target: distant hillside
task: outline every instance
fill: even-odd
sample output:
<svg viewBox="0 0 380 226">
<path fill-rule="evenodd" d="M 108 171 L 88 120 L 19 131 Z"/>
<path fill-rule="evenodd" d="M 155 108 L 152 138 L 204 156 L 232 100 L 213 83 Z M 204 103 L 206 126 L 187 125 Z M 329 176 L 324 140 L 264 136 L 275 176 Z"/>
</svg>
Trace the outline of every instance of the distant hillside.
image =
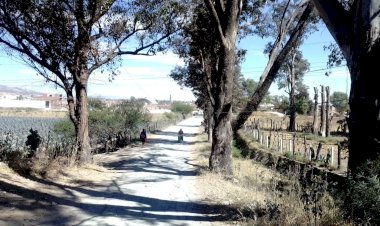
<svg viewBox="0 0 380 226">
<path fill-rule="evenodd" d="M 38 92 L 26 89 L 15 87 L 10 87 L 2 85 L 0 85 L 0 93 L 4 93 L 18 95 L 42 95 L 43 93 Z"/>
</svg>

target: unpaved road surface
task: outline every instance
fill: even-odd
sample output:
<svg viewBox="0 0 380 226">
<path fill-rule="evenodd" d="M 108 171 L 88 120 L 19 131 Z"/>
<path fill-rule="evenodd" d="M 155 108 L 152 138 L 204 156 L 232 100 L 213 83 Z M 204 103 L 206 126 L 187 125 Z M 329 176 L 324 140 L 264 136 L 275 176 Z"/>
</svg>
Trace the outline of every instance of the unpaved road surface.
<svg viewBox="0 0 380 226">
<path fill-rule="evenodd" d="M 16 219 L 2 219 L 0 214 L 0 225 L 8 226 L 19 225 L 63 225 L 98 226 L 113 226 L 166 225 L 220 225 L 218 211 L 218 206 L 202 202 L 201 194 L 196 187 L 197 167 L 193 162 L 194 155 L 191 151 L 197 142 L 195 137 L 200 131 L 201 117 L 193 117 L 183 121 L 177 125 L 155 134 L 148 134 L 148 143 L 127 149 L 120 150 L 116 153 L 118 157 L 115 161 L 106 162 L 103 166 L 118 171 L 118 176 L 112 179 L 110 183 L 93 186 L 68 186 L 62 187 L 52 182 L 53 189 L 60 188 L 66 195 L 62 196 L 26 191 L 22 193 L 23 198 L 32 198 L 36 195 L 47 196 L 48 204 L 41 202 L 30 203 L 24 206 L 24 213 L 28 213 L 28 207 L 35 216 L 18 215 Z M 181 127 L 184 131 L 184 143 L 177 143 L 177 132 Z M 13 207 L 14 211 L 20 211 L 23 205 L 21 202 L 17 207 Z M 12 186 L 8 184 L 8 191 L 12 191 Z"/>
</svg>

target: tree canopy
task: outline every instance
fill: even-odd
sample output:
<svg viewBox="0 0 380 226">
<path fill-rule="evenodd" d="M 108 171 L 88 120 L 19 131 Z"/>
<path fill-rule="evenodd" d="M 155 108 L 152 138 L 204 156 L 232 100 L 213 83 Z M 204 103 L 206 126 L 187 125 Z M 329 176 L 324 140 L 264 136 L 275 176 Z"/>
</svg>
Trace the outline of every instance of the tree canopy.
<svg viewBox="0 0 380 226">
<path fill-rule="evenodd" d="M 53 83 L 66 92 L 70 116 L 75 128 L 78 153 L 78 160 L 83 162 L 90 161 L 90 145 L 88 131 L 88 111 L 87 106 L 88 80 L 94 71 L 107 72 L 111 80 L 117 73 L 116 69 L 120 64 L 120 56 L 128 54 L 141 55 L 151 55 L 166 48 L 170 36 L 181 28 L 181 23 L 186 20 L 186 11 L 184 5 L 176 1 L 158 0 L 135 0 L 131 1 L 117 0 L 112 1 L 100 0 L 50 1 L 46 0 L 32 1 L 17 1 L 0 0 L 0 42 L 10 54 L 17 56 L 34 69 L 49 82 Z"/>
</svg>

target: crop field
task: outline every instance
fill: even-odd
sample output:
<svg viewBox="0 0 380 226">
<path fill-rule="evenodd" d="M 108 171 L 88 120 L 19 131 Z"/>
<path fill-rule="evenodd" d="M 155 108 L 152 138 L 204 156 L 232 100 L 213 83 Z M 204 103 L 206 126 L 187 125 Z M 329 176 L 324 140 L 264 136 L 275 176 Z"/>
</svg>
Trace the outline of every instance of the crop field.
<svg viewBox="0 0 380 226">
<path fill-rule="evenodd" d="M 29 129 L 37 130 L 40 136 L 44 137 L 48 136 L 49 131 L 52 131 L 54 124 L 62 120 L 62 118 L 49 118 L 27 117 L 0 117 L 0 134 L 5 135 L 10 133 L 15 135 L 20 138 L 26 138 L 29 133 Z"/>
</svg>

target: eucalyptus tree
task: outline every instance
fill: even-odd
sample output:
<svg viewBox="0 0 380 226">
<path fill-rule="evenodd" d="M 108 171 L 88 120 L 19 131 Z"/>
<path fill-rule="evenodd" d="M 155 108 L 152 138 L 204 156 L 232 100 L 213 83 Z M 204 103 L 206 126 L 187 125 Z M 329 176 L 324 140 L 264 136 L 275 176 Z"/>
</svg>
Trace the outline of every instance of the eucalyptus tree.
<svg viewBox="0 0 380 226">
<path fill-rule="evenodd" d="M 236 86 L 238 78 L 237 73 L 237 65 L 244 52 L 236 50 L 236 42 L 240 28 L 241 16 L 243 10 L 256 9 L 253 5 L 242 1 L 218 1 L 214 2 L 206 0 L 204 2 L 200 1 L 194 1 L 198 5 L 195 7 L 191 25 L 184 28 L 183 38 L 179 42 L 177 52 L 181 57 L 185 59 L 187 69 L 178 69 L 173 72 L 171 76 L 176 79 L 183 78 L 183 72 L 188 75 L 184 83 L 190 86 L 199 97 L 206 98 L 204 102 L 207 107 L 207 116 L 210 128 L 212 126 L 212 148 L 209 160 L 209 166 L 212 171 L 227 174 L 232 174 L 232 160 L 231 147 L 232 139 L 231 120 L 232 108 L 234 104 L 233 97 L 233 91 Z"/>
<path fill-rule="evenodd" d="M 87 97 L 90 75 L 96 71 L 101 72 L 108 71 L 111 80 L 116 74 L 116 68 L 120 64 L 121 56 L 126 54 L 139 55 L 151 55 L 166 48 L 168 38 L 179 29 L 181 21 L 186 19 L 181 10 L 181 4 L 174 0 L 134 0 L 130 1 L 118 0 L 64 0 L 60 1 L 40 0 L 25 1 L 21 0 L 0 0 L 0 41 L 9 53 L 19 56 L 23 61 L 33 68 L 47 81 L 52 83 L 61 88 L 66 92 L 70 118 L 74 124 L 76 135 L 76 157 L 81 162 L 91 161 L 88 127 L 88 102 Z"/>
<path fill-rule="evenodd" d="M 374 74 L 378 70 L 377 63 L 380 56 L 380 13 L 379 15 L 380 4 L 380 0 L 354 1 L 328 0 L 312 0 L 325 24 L 341 50 L 347 63 L 351 78 L 351 86 L 349 102 L 350 106 L 349 125 L 349 167 L 351 172 L 355 172 L 357 168 L 368 160 L 375 159 L 380 155 L 380 116 L 380 111 L 379 104 L 380 100 L 379 83 L 379 77 Z"/>
<path fill-rule="evenodd" d="M 309 68 L 309 64 L 305 58 L 304 60 L 302 53 L 296 49 L 293 49 L 285 60 L 280 69 L 277 79 L 278 87 L 281 89 L 285 89 L 289 96 L 289 116 L 290 120 L 288 131 L 295 131 L 296 127 L 296 123 L 297 101 L 302 101 L 302 98 L 296 100 L 297 95 L 300 90 L 304 87 L 303 83 L 303 77 L 305 73 Z"/>
<path fill-rule="evenodd" d="M 263 37 L 274 37 L 274 41 L 268 45 L 270 48 L 267 52 L 269 56 L 267 64 L 261 76 L 256 89 L 246 106 L 238 115 L 234 124 L 234 132 L 236 133 L 242 126 L 249 117 L 253 111 L 257 110 L 258 106 L 265 96 L 276 77 L 280 69 L 282 64 L 286 59 L 290 51 L 299 45 L 305 35 L 314 29 L 313 25 L 317 20 L 313 10 L 314 8 L 312 4 L 307 0 L 303 1 L 293 0 L 278 0 L 272 2 L 269 6 L 271 10 L 267 9 L 268 13 L 261 18 L 262 24 L 257 26 L 255 30 L 256 33 Z"/>
<path fill-rule="evenodd" d="M 209 164 L 211 170 L 228 174 L 232 174 L 232 157 L 231 152 L 232 130 L 231 121 L 234 65 L 236 64 L 236 41 L 239 34 L 246 34 L 252 31 L 249 26 L 242 26 L 243 22 L 248 19 L 252 21 L 251 25 L 260 20 L 261 6 L 266 1 L 219 1 L 203 0 L 207 10 L 206 19 L 196 24 L 199 29 L 194 32 L 195 36 L 200 37 L 211 37 L 201 48 L 197 47 L 194 56 L 194 62 L 200 65 L 201 70 L 208 82 L 205 83 L 208 96 L 211 104 L 214 123 L 212 149 Z M 281 23 L 280 30 L 270 55 L 270 59 L 267 67 L 258 85 L 258 87 L 245 108 L 240 112 L 234 127 L 235 131 L 241 127 L 253 110 L 255 110 L 260 102 L 267 92 L 279 69 L 282 61 L 286 58 L 287 53 L 296 45 L 306 28 L 306 25 L 310 22 L 309 17 L 312 12 L 312 7 L 308 2 L 304 2 L 301 6 L 297 7 L 290 19 Z M 211 19 L 211 27 L 207 18 Z M 191 42 L 195 41 L 191 38 Z"/>
</svg>

